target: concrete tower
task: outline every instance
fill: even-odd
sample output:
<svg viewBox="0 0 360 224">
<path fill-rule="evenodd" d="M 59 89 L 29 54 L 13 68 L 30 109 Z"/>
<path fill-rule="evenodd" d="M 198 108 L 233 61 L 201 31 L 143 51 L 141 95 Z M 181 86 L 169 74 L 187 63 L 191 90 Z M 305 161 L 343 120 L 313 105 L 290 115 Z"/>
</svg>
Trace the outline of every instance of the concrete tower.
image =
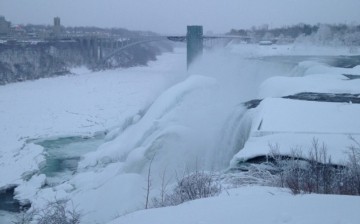
<svg viewBox="0 0 360 224">
<path fill-rule="evenodd" d="M 61 31 L 60 17 L 59 19 L 59 17 L 55 17 L 54 19 L 54 23 L 53 30 L 54 36 L 56 36 L 56 37 L 60 35 Z"/>
<path fill-rule="evenodd" d="M 197 57 L 203 53 L 203 27 L 201 26 L 187 26 L 187 68 L 188 66 L 188 69 L 191 64 L 196 58 Z"/>
</svg>

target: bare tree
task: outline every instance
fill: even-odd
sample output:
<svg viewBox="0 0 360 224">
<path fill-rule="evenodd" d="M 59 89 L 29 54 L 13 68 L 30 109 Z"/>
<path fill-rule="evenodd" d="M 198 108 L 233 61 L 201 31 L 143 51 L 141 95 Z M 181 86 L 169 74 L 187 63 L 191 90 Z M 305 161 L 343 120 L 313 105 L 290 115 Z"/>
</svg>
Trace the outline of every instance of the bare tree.
<svg viewBox="0 0 360 224">
<path fill-rule="evenodd" d="M 219 194 L 222 189 L 221 185 L 217 182 L 212 174 L 204 171 L 196 171 L 189 174 L 185 174 L 181 178 L 177 178 L 177 181 L 175 186 L 170 194 L 165 193 L 163 199 L 154 199 L 155 202 L 163 202 L 155 204 L 155 206 L 160 207 L 177 205 L 187 201 L 203 198 L 215 196 Z"/>
<path fill-rule="evenodd" d="M 34 209 L 32 209 L 28 211 L 24 211 L 20 213 L 20 214 L 16 216 L 16 220 L 11 222 L 14 224 L 29 224 L 33 221 L 34 215 L 35 215 L 37 211 Z"/>
<path fill-rule="evenodd" d="M 166 206 L 166 199 L 169 185 L 171 180 L 170 178 L 166 178 L 166 168 L 165 168 L 160 176 L 161 180 L 160 197 L 158 198 L 156 197 L 152 198 L 152 205 L 157 208 L 158 207 L 162 207 Z"/>
<path fill-rule="evenodd" d="M 347 165 L 349 169 L 348 173 L 351 177 L 351 181 L 349 181 L 352 187 L 352 193 L 355 194 L 360 195 L 360 143 L 352 136 L 349 137 L 353 144 L 349 147 L 348 154 L 348 161 Z"/>
<path fill-rule="evenodd" d="M 170 182 L 170 179 L 166 179 L 166 169 L 164 169 L 164 170 L 161 177 L 161 183 L 160 196 L 161 202 L 163 205 L 165 198 L 165 197 L 167 193 L 167 189 Z"/>
<path fill-rule="evenodd" d="M 79 224 L 82 216 L 80 212 L 79 212 L 73 204 L 69 210 L 68 205 L 69 200 L 65 199 L 66 200 L 56 200 L 52 202 L 48 202 L 45 208 L 41 210 L 33 209 L 26 213 L 22 213 L 13 224 L 29 224 L 34 222 L 37 224 Z"/>
<path fill-rule="evenodd" d="M 300 150 L 294 151 L 290 154 L 290 158 L 285 159 L 277 154 L 278 146 L 270 145 L 269 146 L 272 152 L 270 154 L 273 159 L 273 164 L 277 170 L 280 170 L 279 177 L 279 185 L 289 188 L 293 194 L 306 193 L 335 194 L 360 195 L 360 143 L 352 137 L 350 137 L 353 143 L 347 152 L 348 156 L 348 160 L 346 164 L 333 164 L 331 158 L 327 152 L 327 146 L 323 143 L 320 144 L 317 139 L 313 139 L 312 143 L 307 156 L 303 156 Z"/>
<path fill-rule="evenodd" d="M 273 160 L 272 163 L 279 169 L 277 169 L 279 177 L 280 184 L 280 187 L 284 187 L 284 181 L 285 183 L 284 176 L 284 171 L 283 173 L 284 167 L 284 163 L 280 151 L 280 146 L 278 143 L 274 144 L 269 143 L 268 146 L 270 149 L 269 157 Z"/>
<path fill-rule="evenodd" d="M 154 154 L 150 161 L 148 169 L 147 178 L 146 195 L 145 205 L 145 209 L 148 209 L 149 205 L 149 201 L 150 193 L 152 185 L 151 174 L 151 170 L 152 164 L 156 154 Z"/>
</svg>

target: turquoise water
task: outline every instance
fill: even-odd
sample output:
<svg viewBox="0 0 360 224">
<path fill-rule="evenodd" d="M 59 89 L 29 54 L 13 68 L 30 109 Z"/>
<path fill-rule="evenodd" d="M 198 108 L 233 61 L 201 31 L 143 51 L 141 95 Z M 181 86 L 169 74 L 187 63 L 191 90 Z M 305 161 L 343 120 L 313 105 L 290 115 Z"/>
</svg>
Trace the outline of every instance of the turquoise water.
<svg viewBox="0 0 360 224">
<path fill-rule="evenodd" d="M 76 171 L 78 166 L 78 163 L 82 156 L 87 153 L 96 150 L 104 141 L 105 134 L 99 134 L 91 137 L 77 136 L 63 137 L 54 139 L 38 140 L 34 143 L 39 145 L 43 147 L 46 153 L 46 162 L 42 167 L 40 171 L 47 176 L 47 184 L 51 185 L 68 180 Z"/>
</svg>

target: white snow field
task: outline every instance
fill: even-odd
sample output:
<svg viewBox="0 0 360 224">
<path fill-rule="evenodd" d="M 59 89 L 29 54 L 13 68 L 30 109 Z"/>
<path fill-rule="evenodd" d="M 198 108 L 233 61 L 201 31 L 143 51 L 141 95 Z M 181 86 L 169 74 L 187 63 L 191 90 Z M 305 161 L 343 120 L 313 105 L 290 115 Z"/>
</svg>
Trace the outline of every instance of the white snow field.
<svg viewBox="0 0 360 224">
<path fill-rule="evenodd" d="M 263 223 L 272 224 L 288 223 L 295 224 L 316 224 L 320 223 L 335 224 L 356 224 L 360 219 L 360 213 L 358 212 L 360 205 L 359 197 L 351 196 L 323 195 L 299 195 L 295 196 L 278 188 L 249 186 L 229 190 L 221 195 L 217 197 L 203 199 L 187 202 L 177 206 L 146 210 L 135 212 L 119 218 L 108 224 L 142 224 L 146 223 L 167 224 L 203 224 L 236 223 L 259 224 Z"/>
<path fill-rule="evenodd" d="M 339 70 L 316 62 L 306 62 L 296 65 L 274 60 L 257 60 L 253 58 L 270 55 L 283 55 L 290 51 L 289 55 L 305 54 L 298 46 L 275 46 L 235 45 L 224 49 L 207 52 L 186 72 L 185 49 L 179 49 L 161 56 L 149 66 L 92 73 L 83 69 L 73 70 L 78 74 L 0 86 L 0 189 L 16 185 L 15 198 L 23 202 L 31 202 L 33 208 L 44 208 L 49 201 L 67 199 L 83 214 L 82 223 L 232 223 L 236 220 L 253 223 L 357 223 L 359 216 L 353 211 L 360 206 L 360 197 L 324 196 L 312 195 L 295 197 L 276 189 L 253 187 L 230 190 L 219 197 L 190 202 L 174 207 L 142 211 L 115 219 L 120 216 L 144 208 L 148 170 L 151 163 L 151 197 L 157 196 L 161 182 L 161 174 L 165 173 L 168 180 L 175 181 L 177 174 L 196 169 L 222 171 L 244 159 L 269 153 L 268 143 L 279 143 L 281 152 L 288 153 L 288 146 L 308 147 L 313 136 L 332 146 L 329 150 L 338 162 L 345 158 L 341 152 L 350 143 L 346 135 L 351 134 L 357 137 L 360 132 L 359 114 L 360 108 L 357 104 L 343 103 L 318 103 L 277 98 L 286 95 L 305 91 L 336 93 L 360 93 L 359 79 L 349 80 L 342 79 L 342 73 L 358 75 L 359 68 Z M 41 141 L 54 139 L 56 146 L 73 137 L 84 139 L 77 171 L 69 173 L 62 181 L 60 175 L 54 183 L 41 170 L 51 153 L 41 145 Z M 258 97 L 265 98 L 258 108 L 246 110 L 241 103 Z M 100 134 L 104 135 L 100 145 L 89 143 L 90 149 L 86 149 L 86 139 L 92 139 Z M 339 49 L 321 50 L 323 55 L 338 55 Z M 311 83 L 320 79 L 319 86 Z M 321 208 L 321 212 L 313 212 L 316 208 Z M 79 153 L 69 153 L 77 157 Z"/>
</svg>

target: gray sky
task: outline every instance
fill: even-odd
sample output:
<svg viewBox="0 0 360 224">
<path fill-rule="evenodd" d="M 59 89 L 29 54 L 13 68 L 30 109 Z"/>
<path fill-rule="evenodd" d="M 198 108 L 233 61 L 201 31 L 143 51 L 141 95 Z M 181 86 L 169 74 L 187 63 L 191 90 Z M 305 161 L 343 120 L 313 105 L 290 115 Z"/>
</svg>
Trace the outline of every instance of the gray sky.
<svg viewBox="0 0 360 224">
<path fill-rule="evenodd" d="M 3 15 L 14 24 L 52 24 L 53 17 L 57 16 L 61 17 L 61 24 L 67 26 L 88 26 L 111 27 L 121 27 L 136 30 L 150 30 L 165 34 L 178 34 L 185 33 L 186 25 L 203 25 L 205 30 L 209 30 L 219 33 L 227 32 L 232 28 L 248 28 L 254 25 L 268 24 L 272 27 L 278 27 L 284 25 L 290 25 L 302 22 L 314 24 L 319 22 L 324 23 L 355 23 L 360 24 L 360 0 L 0 0 L 0 15 Z"/>
</svg>

